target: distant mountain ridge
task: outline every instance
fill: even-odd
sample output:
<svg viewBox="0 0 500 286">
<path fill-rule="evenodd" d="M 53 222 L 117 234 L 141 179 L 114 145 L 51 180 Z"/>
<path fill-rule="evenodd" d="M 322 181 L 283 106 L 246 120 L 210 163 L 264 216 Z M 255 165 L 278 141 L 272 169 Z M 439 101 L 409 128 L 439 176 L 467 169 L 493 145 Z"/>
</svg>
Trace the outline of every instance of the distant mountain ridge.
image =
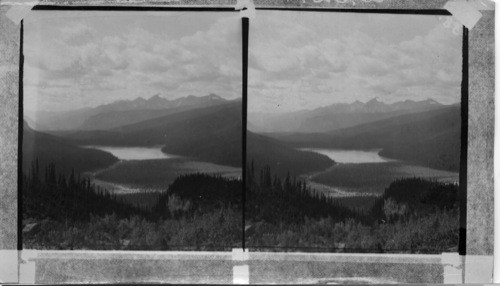
<svg viewBox="0 0 500 286">
<path fill-rule="evenodd" d="M 302 110 L 282 114 L 266 113 L 249 113 L 249 119 L 253 132 L 289 132 L 308 133 L 325 132 L 354 126 L 391 117 L 398 115 L 442 108 L 447 106 L 432 99 L 428 99 L 420 101 L 408 100 L 400 101 L 393 103 L 387 103 L 381 102 L 377 97 L 365 103 L 358 101 L 350 103 L 336 103 L 331 105 L 310 110 Z"/>
<path fill-rule="evenodd" d="M 146 100 L 141 97 L 131 100 L 121 100 L 91 108 L 89 107 L 62 113 L 55 113 L 41 112 L 39 117 L 36 120 L 36 125 L 45 128 L 50 131 L 73 130 L 104 130 L 138 122 L 145 120 L 163 116 L 171 113 L 201 107 L 206 107 L 218 105 L 231 102 L 213 93 L 205 96 L 195 96 L 191 95 L 171 100 L 166 98 L 160 97 L 159 93 Z M 29 122 L 35 121 L 27 118 Z"/>
<path fill-rule="evenodd" d="M 107 130 L 97 130 L 87 131 L 81 130 L 52 132 L 52 134 L 62 137 L 76 145 L 136 146 L 151 146 L 160 145 L 165 153 L 189 157 L 204 161 L 237 167 L 241 167 L 241 140 L 242 121 L 241 112 L 242 105 L 240 101 L 230 101 L 225 104 L 186 110 Z"/>
<path fill-rule="evenodd" d="M 328 132 L 306 134 L 302 133 L 272 133 L 266 134 L 296 147 L 309 147 L 354 150 L 363 150 L 382 149 L 381 155 L 390 158 L 407 161 L 437 169 L 457 172 L 460 166 L 461 122 L 461 109 L 459 103 L 442 108 L 415 113 L 405 114 L 373 122 L 362 124 L 347 128 L 335 130 Z"/>
<path fill-rule="evenodd" d="M 165 153 L 184 156 L 218 164 L 241 167 L 242 161 L 242 105 L 240 101 L 231 102 L 215 106 L 191 109 L 107 130 L 53 132 L 52 134 L 62 137 L 76 145 L 136 146 L 149 146 L 160 145 Z M 250 160 L 254 160 L 256 166 L 262 166 L 268 164 L 274 168 L 280 167 L 280 176 L 285 176 L 288 171 L 293 175 L 324 169 L 334 164 L 328 157 L 311 152 L 299 151 L 278 140 L 248 132 L 247 143 L 247 155 Z"/>
<path fill-rule="evenodd" d="M 314 109 L 315 113 L 322 113 L 326 112 L 331 113 L 331 112 L 338 113 L 349 113 L 353 112 L 364 113 L 381 113 L 398 111 L 407 110 L 411 111 L 415 110 L 428 109 L 434 107 L 444 106 L 436 101 L 432 99 L 428 99 L 420 101 L 407 100 L 390 103 L 385 103 L 381 101 L 376 97 L 364 103 L 363 103 L 358 100 L 352 103 L 338 103 L 327 106 Z"/>
<path fill-rule="evenodd" d="M 227 100 L 213 93 L 208 95 L 199 97 L 192 95 L 171 100 L 161 97 L 157 94 L 150 98 L 146 99 L 139 97 L 133 100 L 124 100 L 116 101 L 112 103 L 95 107 L 100 111 L 122 111 L 140 109 L 168 109 L 189 106 L 209 106 L 227 102 Z"/>
</svg>

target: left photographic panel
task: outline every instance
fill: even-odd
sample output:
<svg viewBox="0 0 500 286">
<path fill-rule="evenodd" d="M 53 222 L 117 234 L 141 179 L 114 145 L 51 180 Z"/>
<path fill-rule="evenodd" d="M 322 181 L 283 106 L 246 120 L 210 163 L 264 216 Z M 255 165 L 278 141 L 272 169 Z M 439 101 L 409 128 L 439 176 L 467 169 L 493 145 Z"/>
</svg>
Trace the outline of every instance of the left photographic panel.
<svg viewBox="0 0 500 286">
<path fill-rule="evenodd" d="M 242 202 L 242 66 L 241 19 L 237 13 L 208 11 L 186 12 L 162 11 L 34 11 L 25 18 L 24 27 L 22 179 L 22 240 L 24 249 L 179 250 L 226 250 L 242 246 Z"/>
</svg>

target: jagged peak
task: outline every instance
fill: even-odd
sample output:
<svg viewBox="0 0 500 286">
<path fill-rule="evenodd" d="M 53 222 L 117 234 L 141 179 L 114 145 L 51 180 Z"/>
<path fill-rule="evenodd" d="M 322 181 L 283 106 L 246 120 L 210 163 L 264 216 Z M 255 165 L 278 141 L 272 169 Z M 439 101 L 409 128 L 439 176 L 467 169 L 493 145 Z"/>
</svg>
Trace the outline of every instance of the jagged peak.
<svg viewBox="0 0 500 286">
<path fill-rule="evenodd" d="M 428 98 L 424 101 L 431 104 L 440 104 L 439 102 L 431 98 Z"/>
<path fill-rule="evenodd" d="M 373 98 L 367 102 L 366 102 L 367 104 L 372 103 L 381 103 L 381 102 L 378 97 L 375 97 Z"/>
<path fill-rule="evenodd" d="M 214 99 L 223 99 L 221 97 L 214 93 L 210 93 L 208 96 L 209 98 Z"/>
<path fill-rule="evenodd" d="M 147 100 L 140 96 L 138 97 L 134 100 L 131 101 L 135 102 L 142 102 Z"/>
<path fill-rule="evenodd" d="M 159 93 L 156 94 L 150 98 L 148 99 L 150 100 L 154 100 L 163 99 L 161 98 Z"/>
<path fill-rule="evenodd" d="M 23 128 L 26 130 L 31 130 L 33 129 L 25 118 L 23 120 Z"/>
</svg>

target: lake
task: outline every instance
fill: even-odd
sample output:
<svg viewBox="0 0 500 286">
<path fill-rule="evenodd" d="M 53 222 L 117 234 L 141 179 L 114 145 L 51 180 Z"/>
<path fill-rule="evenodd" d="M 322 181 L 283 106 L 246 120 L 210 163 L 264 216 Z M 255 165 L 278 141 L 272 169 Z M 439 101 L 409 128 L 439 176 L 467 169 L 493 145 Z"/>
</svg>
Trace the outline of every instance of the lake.
<svg viewBox="0 0 500 286">
<path fill-rule="evenodd" d="M 190 158 L 162 153 L 161 146 L 151 147 L 123 147 L 101 146 L 85 146 L 85 148 L 91 148 L 101 150 L 112 154 L 121 160 L 114 164 L 103 169 L 87 173 L 92 182 L 112 193 L 119 194 L 132 194 L 148 192 L 164 192 L 168 187 L 178 176 L 183 175 L 197 173 L 205 173 L 230 178 L 241 178 L 242 169 L 235 167 L 197 161 Z"/>
<path fill-rule="evenodd" d="M 385 158 L 378 155 L 379 150 L 366 151 L 348 150 L 339 150 L 308 148 L 304 148 L 299 150 L 314 152 L 325 155 L 337 162 L 337 164 L 324 170 L 310 174 L 304 174 L 300 177 L 305 179 L 309 185 L 317 191 L 331 197 L 344 198 L 358 196 L 367 197 L 380 196 L 384 191 L 393 181 L 404 178 L 420 177 L 425 179 L 458 184 L 459 173 L 435 169 L 423 166 L 420 166 L 407 162 Z"/>
<path fill-rule="evenodd" d="M 393 160 L 379 156 L 380 149 L 374 150 L 363 151 L 357 150 L 345 150 L 331 149 L 309 148 L 302 148 L 298 150 L 304 151 L 308 151 L 318 153 L 326 156 L 338 163 L 355 163 L 353 164 L 362 163 L 381 163 L 388 162 Z"/>
<path fill-rule="evenodd" d="M 85 146 L 85 148 L 95 149 L 104 151 L 110 153 L 116 157 L 121 160 L 141 160 L 164 159 L 169 159 L 177 157 L 177 156 L 172 155 L 161 152 L 161 146 L 151 147 L 124 147 L 102 146 Z"/>
</svg>

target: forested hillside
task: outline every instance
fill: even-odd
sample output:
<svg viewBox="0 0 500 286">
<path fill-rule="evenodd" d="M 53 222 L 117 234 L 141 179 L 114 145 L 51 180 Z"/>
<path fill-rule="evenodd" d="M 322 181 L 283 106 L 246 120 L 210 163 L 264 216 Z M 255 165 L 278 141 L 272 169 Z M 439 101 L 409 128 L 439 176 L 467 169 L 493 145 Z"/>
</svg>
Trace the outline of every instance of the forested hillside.
<svg viewBox="0 0 500 286">
<path fill-rule="evenodd" d="M 98 169 L 110 165 L 119 160 L 111 154 L 99 150 L 82 148 L 75 145 L 67 140 L 51 135 L 36 131 L 30 128 L 25 121 L 23 129 L 23 133 L 22 152 L 23 158 L 22 162 L 23 166 L 23 171 L 29 170 L 31 163 L 37 160 L 39 165 L 42 169 L 49 165 L 49 163 L 55 163 L 57 170 L 55 171 L 69 175 L 73 170 L 77 173 Z"/>
<path fill-rule="evenodd" d="M 190 157 L 200 160 L 237 167 L 241 167 L 241 142 L 242 134 L 241 101 L 235 101 L 226 104 L 196 109 L 175 113 L 129 125 L 123 126 L 106 131 L 83 131 L 56 133 L 72 141 L 76 144 L 85 145 L 130 146 L 149 146 L 160 145 L 165 153 Z"/>
<path fill-rule="evenodd" d="M 247 161 L 255 161 L 255 168 L 260 169 L 265 165 L 269 165 L 275 171 L 278 176 L 283 178 L 288 172 L 292 176 L 297 176 L 301 174 L 322 170 L 331 166 L 336 163 L 326 156 L 312 152 L 302 151 L 297 150 L 278 140 L 248 131 L 247 134 Z"/>
</svg>

